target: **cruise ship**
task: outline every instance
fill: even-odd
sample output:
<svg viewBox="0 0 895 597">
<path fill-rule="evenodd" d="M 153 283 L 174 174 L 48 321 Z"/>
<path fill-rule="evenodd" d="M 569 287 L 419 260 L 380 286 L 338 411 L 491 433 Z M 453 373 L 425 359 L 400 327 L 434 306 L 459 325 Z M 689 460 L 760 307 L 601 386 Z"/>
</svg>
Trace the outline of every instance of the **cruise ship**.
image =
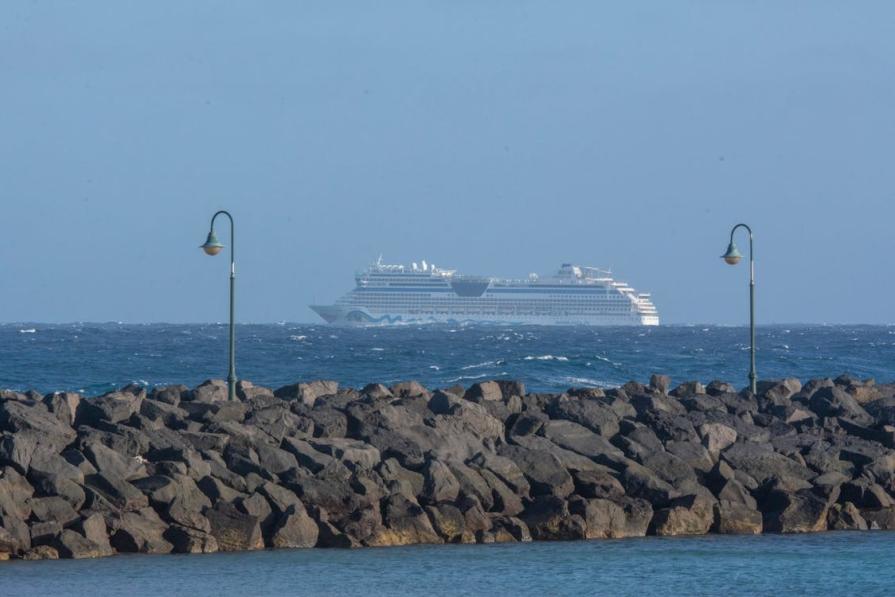
<svg viewBox="0 0 895 597">
<path fill-rule="evenodd" d="M 371 267 L 356 275 L 356 287 L 331 305 L 313 305 L 309 306 L 328 323 L 340 325 L 380 325 L 430 323 L 473 323 L 607 326 L 654 326 L 660 323 L 658 313 L 648 294 L 638 293 L 625 283 L 614 280 L 608 270 L 565 263 L 554 275 L 541 277 L 535 274 L 520 280 L 462 275 L 453 270 L 442 269 L 423 261 L 409 266 L 383 264 L 381 257 Z"/>
</svg>

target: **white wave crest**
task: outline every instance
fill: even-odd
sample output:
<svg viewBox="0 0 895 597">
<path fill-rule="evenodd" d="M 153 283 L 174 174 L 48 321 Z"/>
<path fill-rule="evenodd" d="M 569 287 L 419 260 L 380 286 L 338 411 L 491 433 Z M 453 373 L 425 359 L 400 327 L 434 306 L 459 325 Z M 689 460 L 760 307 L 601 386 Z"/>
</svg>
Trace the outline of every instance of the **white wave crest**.
<svg viewBox="0 0 895 597">
<path fill-rule="evenodd" d="M 564 356 L 557 356 L 548 354 L 546 355 L 535 356 L 531 355 L 524 357 L 524 360 L 529 361 L 533 360 L 546 361 L 557 361 L 566 362 L 570 360 Z"/>
</svg>

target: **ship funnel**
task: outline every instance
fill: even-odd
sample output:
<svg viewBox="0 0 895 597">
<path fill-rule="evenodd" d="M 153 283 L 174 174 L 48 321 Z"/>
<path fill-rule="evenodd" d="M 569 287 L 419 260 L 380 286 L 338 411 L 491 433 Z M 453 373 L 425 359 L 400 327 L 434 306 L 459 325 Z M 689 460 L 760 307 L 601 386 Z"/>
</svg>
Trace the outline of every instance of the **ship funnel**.
<svg viewBox="0 0 895 597">
<path fill-rule="evenodd" d="M 421 263 L 422 267 L 422 271 L 424 271 L 424 272 L 428 270 L 428 265 L 426 261 L 424 260 L 423 259 Z"/>
</svg>

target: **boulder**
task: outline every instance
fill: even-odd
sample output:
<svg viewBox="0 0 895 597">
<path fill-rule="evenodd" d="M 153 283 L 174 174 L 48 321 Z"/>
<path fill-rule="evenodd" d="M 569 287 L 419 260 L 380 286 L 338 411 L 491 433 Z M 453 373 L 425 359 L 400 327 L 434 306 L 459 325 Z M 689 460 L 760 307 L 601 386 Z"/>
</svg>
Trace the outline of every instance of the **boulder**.
<svg viewBox="0 0 895 597">
<path fill-rule="evenodd" d="M 715 519 L 712 531 L 719 534 L 761 534 L 763 527 L 762 513 L 740 501 L 731 501 L 720 499 L 718 503 L 714 505 L 714 515 Z"/>
<path fill-rule="evenodd" d="M 79 519 L 78 514 L 66 500 L 58 496 L 32 498 L 28 504 L 32 512 L 32 515 L 35 520 L 43 522 L 53 522 L 58 524 L 62 527 L 66 527 L 71 525 Z"/>
<path fill-rule="evenodd" d="M 220 550 L 217 541 L 214 536 L 207 532 L 188 527 L 184 527 L 173 523 L 164 533 L 164 539 L 172 544 L 172 551 L 175 553 L 215 553 Z"/>
<path fill-rule="evenodd" d="M 181 400 L 183 401 L 182 406 L 187 406 L 187 402 L 206 403 L 224 402 L 228 401 L 228 385 L 226 381 L 222 380 L 207 380 L 201 384 L 187 394 L 181 396 Z"/>
<path fill-rule="evenodd" d="M 861 406 L 854 397 L 838 387 L 825 387 L 815 391 L 807 403 L 813 411 L 820 416 L 827 417 L 842 417 L 853 421 L 859 424 L 872 424 L 875 420 Z"/>
<path fill-rule="evenodd" d="M 405 545 L 433 543 L 443 543 L 441 537 L 437 534 L 425 512 L 414 500 L 399 494 L 394 494 L 385 499 L 383 505 L 383 527 L 378 529 L 377 533 L 368 540 L 368 544 L 372 546 Z"/>
<path fill-rule="evenodd" d="M 790 492 L 779 490 L 772 490 L 762 503 L 763 521 L 764 532 L 786 533 L 795 533 L 814 532 L 826 530 L 829 505 L 827 501 L 810 490 L 799 490 L 795 492 Z"/>
<path fill-rule="evenodd" d="M 143 398 L 129 392 L 112 392 L 99 397 L 83 400 L 78 411 L 78 424 L 84 424 L 95 426 L 103 422 L 114 424 L 130 419 L 133 415 L 139 412 Z"/>
<path fill-rule="evenodd" d="M 594 539 L 619 538 L 628 536 L 627 517 L 623 507 L 607 499 L 596 498 L 587 500 L 583 511 L 574 512 L 583 517 L 586 523 L 586 539 Z"/>
<path fill-rule="evenodd" d="M 466 530 L 465 525 L 465 517 L 458 507 L 451 504 L 442 503 L 437 505 L 427 507 L 426 511 L 432 523 L 433 527 L 445 543 L 468 543 L 471 536 Z"/>
<path fill-rule="evenodd" d="M 484 381 L 472 385 L 466 392 L 464 396 L 465 399 L 473 402 L 492 401 L 503 401 L 504 395 L 500 385 L 495 381 Z M 523 393 L 518 395 L 524 395 L 524 390 Z"/>
<path fill-rule="evenodd" d="M 274 391 L 275 396 L 284 400 L 297 400 L 309 406 L 313 406 L 318 397 L 326 395 L 337 394 L 339 387 L 338 382 L 325 380 L 318 380 L 305 383 L 297 383 L 284 386 Z"/>
<path fill-rule="evenodd" d="M 460 489 L 460 483 L 446 464 L 438 460 L 430 460 L 424 470 L 424 483 L 423 490 L 420 494 L 420 498 L 427 503 L 434 504 L 442 502 L 452 502 L 457 499 Z"/>
<path fill-rule="evenodd" d="M 567 420 L 547 420 L 543 425 L 543 435 L 562 448 L 570 450 L 599 462 L 604 462 L 608 459 L 615 460 L 623 456 L 622 451 L 615 447 L 604 437 L 593 432 L 583 425 Z"/>
<path fill-rule="evenodd" d="M 317 524 L 307 513 L 302 505 L 298 503 L 290 506 L 281 515 L 271 535 L 271 546 L 277 548 L 310 548 L 316 545 L 319 533 Z"/>
<path fill-rule="evenodd" d="M 213 509 L 206 510 L 205 514 L 211 524 L 211 533 L 216 540 L 220 551 L 232 551 L 261 549 L 265 546 L 258 518 L 239 511 L 234 505 L 224 502 L 218 502 Z"/>
<path fill-rule="evenodd" d="M 562 465 L 557 457 L 548 452 L 532 450 L 516 446 L 500 446 L 500 455 L 512 460 L 522 472 L 530 485 L 532 495 L 552 495 L 564 498 L 574 492 L 574 482 L 570 474 Z"/>
<path fill-rule="evenodd" d="M 700 495 L 689 495 L 674 499 L 669 506 L 656 511 L 651 524 L 651 531 L 658 536 L 697 535 L 706 534 L 710 529 L 714 520 L 714 505 L 711 501 Z"/>
<path fill-rule="evenodd" d="M 528 527 L 533 539 L 542 541 L 587 539 L 587 523 L 581 515 L 571 513 L 567 501 L 555 495 L 537 495 L 520 517 Z"/>
<path fill-rule="evenodd" d="M 38 545 L 27 550 L 22 554 L 21 559 L 26 561 L 47 560 L 55 560 L 60 558 L 59 553 L 57 549 L 49 545 Z"/>
<path fill-rule="evenodd" d="M 0 401 L 0 431 L 5 430 L 12 433 L 31 432 L 39 444 L 46 446 L 47 450 L 57 454 L 76 439 L 77 433 L 68 425 L 64 423 L 46 408 L 42 402 L 24 401 Z"/>
<path fill-rule="evenodd" d="M 706 449 L 716 458 L 718 454 L 736 442 L 737 436 L 736 430 L 726 425 L 718 423 L 704 423 L 697 430 Z"/>
<path fill-rule="evenodd" d="M 859 509 L 852 502 L 846 502 L 843 504 L 833 504 L 828 512 L 828 528 L 831 530 L 867 530 L 868 526 L 867 522 L 863 517 Z"/>
<path fill-rule="evenodd" d="M 146 507 L 135 511 L 123 512 L 116 524 L 117 528 L 111 538 L 110 544 L 120 552 L 145 553 L 152 553 L 157 554 L 170 553 L 173 549 L 173 545 L 164 538 L 168 525 L 163 522 L 152 508 Z"/>
<path fill-rule="evenodd" d="M 56 549 L 59 557 L 69 559 L 76 559 L 97 558 L 111 555 L 110 551 L 103 548 L 81 534 L 67 528 L 58 536 L 52 546 Z"/>
<path fill-rule="evenodd" d="M 549 413 L 551 419 L 564 419 L 581 425 L 604 437 L 610 438 L 619 432 L 618 417 L 610 408 L 594 400 L 588 399 L 574 399 L 562 396 L 550 404 Z"/>
</svg>

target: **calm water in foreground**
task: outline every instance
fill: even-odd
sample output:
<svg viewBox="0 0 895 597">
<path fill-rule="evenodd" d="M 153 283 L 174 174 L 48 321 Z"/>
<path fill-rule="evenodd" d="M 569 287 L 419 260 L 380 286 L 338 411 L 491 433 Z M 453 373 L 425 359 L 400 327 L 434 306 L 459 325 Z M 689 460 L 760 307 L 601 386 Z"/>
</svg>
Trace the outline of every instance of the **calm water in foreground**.
<svg viewBox="0 0 895 597">
<path fill-rule="evenodd" d="M 881 532 L 846 532 L 796 536 L 652 538 L 604 541 L 477 546 L 428 546 L 353 550 L 295 550 L 180 556 L 118 556 L 101 560 L 30 562 L 0 563 L 0 594 L 14 596 L 78 595 L 213 595 L 217 597 L 252 595 L 594 595 L 778 595 L 782 594 L 825 595 L 893 595 L 892 563 L 895 559 L 895 533 Z"/>
<path fill-rule="evenodd" d="M 429 386 L 466 385 L 487 378 L 523 379 L 531 390 L 564 390 L 571 386 L 612 386 L 634 379 L 645 382 L 654 371 L 669 374 L 674 381 L 722 379 L 745 385 L 748 365 L 748 329 L 743 327 L 665 326 L 654 328 L 599 328 L 435 326 L 353 329 L 294 324 L 237 326 L 237 375 L 256 383 L 276 387 L 299 380 L 330 378 L 349 385 L 416 379 Z M 0 388 L 35 389 L 42 391 L 77 390 L 92 395 L 132 382 L 154 385 L 172 383 L 197 384 L 208 378 L 226 376 L 227 334 L 226 325 L 0 324 Z M 758 329 L 758 371 L 761 378 L 834 376 L 846 372 L 883 381 L 895 381 L 895 326 L 766 326 Z"/>
</svg>

